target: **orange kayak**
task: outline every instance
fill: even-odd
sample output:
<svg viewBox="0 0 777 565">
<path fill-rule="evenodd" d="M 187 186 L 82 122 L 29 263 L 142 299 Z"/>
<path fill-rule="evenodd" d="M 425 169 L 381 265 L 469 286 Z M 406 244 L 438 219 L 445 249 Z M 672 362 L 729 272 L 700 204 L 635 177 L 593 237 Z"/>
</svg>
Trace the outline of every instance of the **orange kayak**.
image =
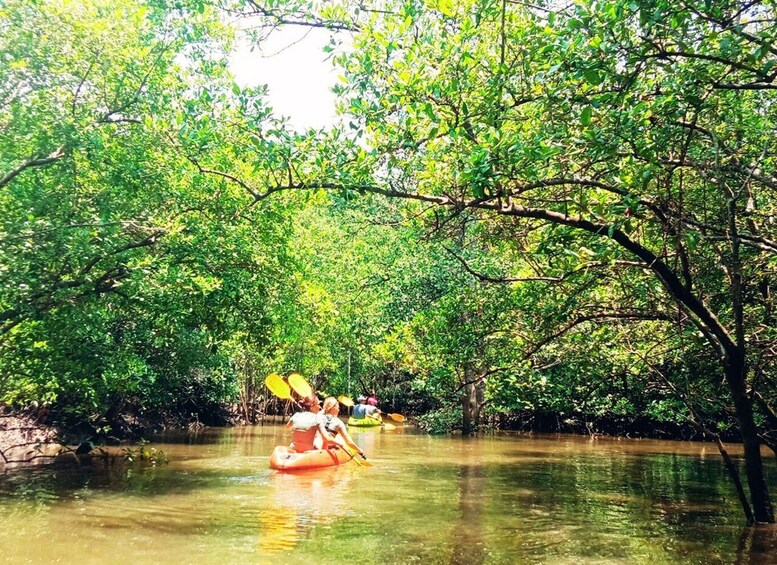
<svg viewBox="0 0 777 565">
<path fill-rule="evenodd" d="M 328 449 L 312 450 L 299 453 L 291 450 L 286 446 L 276 446 L 270 458 L 270 468 L 282 471 L 291 471 L 306 470 L 339 465 L 349 461 L 353 458 L 342 449 Z"/>
</svg>

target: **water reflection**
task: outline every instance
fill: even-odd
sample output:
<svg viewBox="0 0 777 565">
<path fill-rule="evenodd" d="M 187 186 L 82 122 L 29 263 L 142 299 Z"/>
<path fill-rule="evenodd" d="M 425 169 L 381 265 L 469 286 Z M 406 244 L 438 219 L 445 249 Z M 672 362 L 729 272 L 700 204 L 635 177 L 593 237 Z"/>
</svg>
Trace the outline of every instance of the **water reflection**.
<svg viewBox="0 0 777 565">
<path fill-rule="evenodd" d="M 315 470 L 297 473 L 274 473 L 269 481 L 270 491 L 267 496 L 260 501 L 262 508 L 259 515 L 259 547 L 260 555 L 272 555 L 280 552 L 292 550 L 299 541 L 308 537 L 316 526 L 333 522 L 347 512 L 348 488 L 355 470 L 344 468 Z"/>
<path fill-rule="evenodd" d="M 169 455 L 171 464 L 159 467 L 100 463 L 10 472 L 0 476 L 0 542 L 7 562 L 49 563 L 54 555 L 66 555 L 69 562 L 104 563 L 108 555 L 113 563 L 340 563 L 365 557 L 384 563 L 468 564 L 523 563 L 728 563 L 757 564 L 774 562 L 777 539 L 774 528 L 743 529 L 741 512 L 720 460 L 701 444 L 560 437 L 545 438 L 500 435 L 469 439 L 371 431 L 354 436 L 375 466 L 369 469 L 352 465 L 298 474 L 281 474 L 267 468 L 272 446 L 288 441 L 287 432 L 280 425 L 226 430 L 208 430 L 195 436 L 163 436 L 156 445 Z M 769 469 L 769 483 L 775 484 L 774 468 Z"/>
<path fill-rule="evenodd" d="M 753 528 L 745 528 L 740 536 L 737 551 L 736 565 L 769 565 L 774 564 L 777 560 L 777 526 L 773 525 L 760 525 Z"/>
<path fill-rule="evenodd" d="M 261 509 L 259 516 L 259 537 L 258 554 L 268 556 L 293 549 L 300 538 L 297 521 L 298 515 L 293 509 L 281 508 Z"/>
<path fill-rule="evenodd" d="M 450 563 L 460 565 L 478 565 L 485 562 L 485 537 L 484 532 L 486 472 L 482 465 L 475 463 L 465 463 L 460 467 L 458 481 L 460 490 L 458 499 L 459 519 L 452 533 L 453 545 Z"/>
</svg>

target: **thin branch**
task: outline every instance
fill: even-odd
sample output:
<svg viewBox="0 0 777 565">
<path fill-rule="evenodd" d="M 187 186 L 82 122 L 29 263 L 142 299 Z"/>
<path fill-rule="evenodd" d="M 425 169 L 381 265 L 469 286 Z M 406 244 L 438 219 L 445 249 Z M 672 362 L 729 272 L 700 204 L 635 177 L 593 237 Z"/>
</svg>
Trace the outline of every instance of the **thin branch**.
<svg viewBox="0 0 777 565">
<path fill-rule="evenodd" d="M 671 317 L 663 313 L 649 312 L 605 312 L 589 315 L 581 316 L 570 322 L 562 328 L 534 345 L 528 352 L 524 353 L 524 358 L 529 359 L 541 349 L 567 332 L 579 325 L 591 321 L 624 320 L 661 321 L 672 321 Z"/>
<path fill-rule="evenodd" d="M 75 116 L 78 99 L 82 88 L 95 65 L 97 61 L 97 57 L 90 62 L 90 63 L 88 68 L 75 91 L 71 107 L 71 115 Z"/>
<path fill-rule="evenodd" d="M 4 175 L 0 181 L 0 188 L 4 187 L 9 183 L 17 176 L 29 168 L 44 166 L 60 160 L 65 154 L 65 146 L 63 145 L 58 148 L 46 157 L 33 158 L 24 162 L 16 168 Z"/>
<path fill-rule="evenodd" d="M 466 381 L 454 390 L 453 394 L 457 393 L 467 386 L 477 383 L 496 373 L 504 371 L 509 369 L 511 367 L 496 367 L 498 368 L 491 369 L 477 376 L 473 380 Z"/>
<path fill-rule="evenodd" d="M 112 119 L 115 115 L 123 112 L 140 101 L 140 97 L 149 79 L 161 61 L 163 56 L 172 45 L 172 43 L 168 44 L 162 44 L 159 52 L 153 63 L 143 76 L 139 85 L 130 99 L 120 106 L 103 114 L 103 116 L 96 121 L 99 123 L 115 123 L 125 121 L 135 123 L 141 123 L 140 121 L 130 118 L 122 118 Z"/>
<path fill-rule="evenodd" d="M 721 90 L 777 90 L 777 85 L 770 83 L 756 82 L 741 84 L 713 82 L 712 84 L 713 88 Z"/>
<path fill-rule="evenodd" d="M 729 32 L 757 45 L 761 46 L 768 45 L 768 51 L 777 56 L 777 49 L 770 44 L 766 38 L 760 38 L 749 33 L 744 30 L 743 26 L 739 25 L 730 25 L 735 22 L 735 17 L 728 18 L 724 20 L 719 19 L 702 12 L 691 3 L 687 2 L 683 2 L 683 7 L 693 13 L 700 18 L 710 23 L 720 26 L 722 32 Z M 742 9 L 745 10 L 758 3 L 754 2 Z"/>
<path fill-rule="evenodd" d="M 562 282 L 573 275 L 594 267 L 607 266 L 611 263 L 599 262 L 589 262 L 574 270 L 557 277 L 545 276 L 511 278 L 501 277 L 491 277 L 474 270 L 469 265 L 465 259 L 458 255 L 448 247 L 443 244 L 443 248 L 451 255 L 461 263 L 465 270 L 479 280 L 492 283 L 503 284 L 518 282 L 533 282 L 537 281 L 556 282 Z"/>
<path fill-rule="evenodd" d="M 240 179 L 228 173 L 211 169 L 205 168 L 191 155 L 186 155 L 186 157 L 190 162 L 196 166 L 200 173 L 218 176 L 226 179 L 238 185 L 244 189 L 257 201 L 265 197 L 253 188 Z"/>
<path fill-rule="evenodd" d="M 669 51 L 661 48 L 657 53 L 650 54 L 646 54 L 645 57 L 652 58 L 685 58 L 702 60 L 719 63 L 733 68 L 754 74 L 762 78 L 762 80 L 770 82 L 775 78 L 765 73 L 761 70 L 747 65 L 718 56 L 681 51 Z"/>
<path fill-rule="evenodd" d="M 311 19 L 309 15 L 304 13 L 297 19 L 293 19 L 295 14 L 285 14 L 280 11 L 265 7 L 255 0 L 249 0 L 248 4 L 253 8 L 254 12 L 244 12 L 243 16 L 261 16 L 272 20 L 274 29 L 282 25 L 300 26 L 312 28 L 319 28 L 334 31 L 348 31 L 357 32 L 361 28 L 354 22 L 349 23 L 330 21 L 318 19 Z"/>
<path fill-rule="evenodd" d="M 724 461 L 724 463 L 735 485 L 744 513 L 745 513 L 748 524 L 754 523 L 754 517 L 751 506 L 744 491 L 739 473 L 718 433 L 711 430 L 705 426 L 697 415 L 690 401 L 684 393 L 678 390 L 675 386 L 663 372 L 652 364 L 645 356 L 641 356 L 637 351 L 631 351 L 641 357 L 646 366 L 655 374 L 659 376 L 666 385 L 671 390 L 681 399 L 688 409 L 689 414 L 686 418 L 690 424 L 698 430 L 705 436 L 713 438 Z"/>
</svg>

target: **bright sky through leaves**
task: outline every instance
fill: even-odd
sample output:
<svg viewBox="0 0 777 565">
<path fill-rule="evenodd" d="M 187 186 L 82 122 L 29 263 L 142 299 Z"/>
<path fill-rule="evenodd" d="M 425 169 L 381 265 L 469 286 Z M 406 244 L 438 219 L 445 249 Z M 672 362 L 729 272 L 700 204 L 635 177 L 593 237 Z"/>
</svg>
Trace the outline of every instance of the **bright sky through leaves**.
<svg viewBox="0 0 777 565">
<path fill-rule="evenodd" d="M 298 129 L 319 128 L 332 125 L 335 121 L 335 98 L 331 90 L 337 79 L 337 71 L 322 49 L 329 39 L 329 32 L 318 30 L 287 29 L 275 31 L 261 47 L 255 46 L 252 52 L 250 43 L 246 40 L 240 42 L 231 59 L 230 65 L 240 86 L 254 86 L 267 83 L 270 104 L 277 114 L 289 117 L 292 126 Z"/>
</svg>

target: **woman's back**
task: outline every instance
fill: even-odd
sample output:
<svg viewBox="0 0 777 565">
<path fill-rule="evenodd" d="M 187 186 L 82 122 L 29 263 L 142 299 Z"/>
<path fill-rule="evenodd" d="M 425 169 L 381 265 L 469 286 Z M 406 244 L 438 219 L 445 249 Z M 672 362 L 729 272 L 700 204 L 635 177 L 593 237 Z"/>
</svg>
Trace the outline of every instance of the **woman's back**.
<svg viewBox="0 0 777 565">
<path fill-rule="evenodd" d="M 309 411 L 298 412 L 293 415 L 290 420 L 290 424 L 292 428 L 292 441 L 291 448 L 298 452 L 306 451 L 315 449 L 314 442 L 318 430 L 319 418 L 317 414 Z"/>
</svg>

